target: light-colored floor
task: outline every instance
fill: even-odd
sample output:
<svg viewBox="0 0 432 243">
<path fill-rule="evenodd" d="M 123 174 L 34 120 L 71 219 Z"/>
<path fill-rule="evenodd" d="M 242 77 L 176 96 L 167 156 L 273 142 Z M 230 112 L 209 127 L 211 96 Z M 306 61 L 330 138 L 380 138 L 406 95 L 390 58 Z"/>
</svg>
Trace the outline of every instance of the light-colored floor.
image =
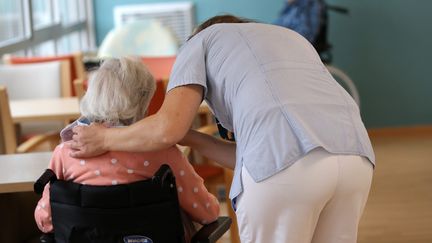
<svg viewBox="0 0 432 243">
<path fill-rule="evenodd" d="M 381 133 L 371 136 L 377 160 L 377 166 L 374 173 L 374 177 L 370 194 L 359 228 L 358 243 L 432 243 L 432 129 L 426 129 L 425 133 L 416 129 L 413 133 L 408 132 L 396 133 Z M 217 243 L 230 243 L 229 234 L 225 234 Z M 226 215 L 226 204 L 222 204 L 222 214 Z"/>
<path fill-rule="evenodd" d="M 432 243 L 432 133 L 425 132 L 408 135 L 389 135 L 372 137 L 377 160 L 377 165 L 368 202 L 359 227 L 358 243 Z"/>
</svg>

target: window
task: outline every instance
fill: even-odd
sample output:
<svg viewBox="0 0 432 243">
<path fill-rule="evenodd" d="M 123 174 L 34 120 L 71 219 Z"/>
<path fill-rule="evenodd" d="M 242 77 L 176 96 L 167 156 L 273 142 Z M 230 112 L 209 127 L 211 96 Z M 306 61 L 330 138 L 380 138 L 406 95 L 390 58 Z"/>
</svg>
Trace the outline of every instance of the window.
<svg viewBox="0 0 432 243">
<path fill-rule="evenodd" d="M 24 38 L 25 34 L 24 25 L 24 18 L 22 18 L 23 14 L 23 6 L 21 1 L 12 1 L 0 0 L 0 43 L 5 42 L 11 41 Z"/>
<path fill-rule="evenodd" d="M 92 11 L 92 0 L 0 0 L 0 55 L 8 53 L 32 56 L 51 55 L 64 54 L 80 50 L 83 51 L 93 50 L 95 47 Z"/>
<path fill-rule="evenodd" d="M 48 27 L 54 24 L 54 17 L 52 14 L 51 9 L 53 9 L 52 2 L 51 0 L 33 0 L 31 1 L 32 5 L 32 18 L 33 28 L 36 30 L 46 27 Z"/>
</svg>

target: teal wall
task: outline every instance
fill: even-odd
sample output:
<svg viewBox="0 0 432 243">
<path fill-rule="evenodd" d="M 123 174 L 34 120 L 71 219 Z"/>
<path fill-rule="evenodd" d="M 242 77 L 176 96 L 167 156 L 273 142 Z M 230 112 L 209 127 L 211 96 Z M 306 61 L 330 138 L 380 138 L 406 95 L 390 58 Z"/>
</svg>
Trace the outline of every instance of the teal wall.
<svg viewBox="0 0 432 243">
<path fill-rule="evenodd" d="M 388 0 L 384 1 L 370 0 L 332 0 L 328 3 L 347 7 L 352 11 L 348 17 L 335 13 L 331 14 L 330 40 L 334 46 L 334 63 L 346 71 L 353 79 L 358 87 L 362 103 L 362 115 L 367 126 L 374 127 L 432 124 L 432 0 Z"/>
<path fill-rule="evenodd" d="M 360 92 L 362 117 L 367 127 L 381 127 L 432 124 L 432 0 L 388 0 L 384 1 L 370 0 L 357 1 L 353 0 L 328 0 L 329 3 L 346 7 L 350 9 L 350 15 L 346 16 L 335 13 L 330 13 L 330 41 L 333 46 L 333 63 L 347 72 L 356 84 Z M 269 23 L 275 19 L 283 5 L 284 0 L 195 0 L 197 22 L 201 22 L 211 16 L 227 12 Z M 95 19 L 97 42 L 99 43 L 113 26 L 113 7 L 117 5 L 159 2 L 154 0 L 95 0 Z"/>
</svg>

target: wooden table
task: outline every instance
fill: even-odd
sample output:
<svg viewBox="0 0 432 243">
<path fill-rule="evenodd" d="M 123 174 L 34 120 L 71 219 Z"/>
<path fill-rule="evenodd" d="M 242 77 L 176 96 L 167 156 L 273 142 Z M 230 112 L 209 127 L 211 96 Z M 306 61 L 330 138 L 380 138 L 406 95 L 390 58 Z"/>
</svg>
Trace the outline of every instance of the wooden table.
<svg viewBox="0 0 432 243">
<path fill-rule="evenodd" d="M 17 100 L 10 100 L 10 107 L 12 118 L 15 123 L 30 121 L 51 121 L 55 120 L 62 121 L 68 121 L 73 120 L 79 118 L 80 114 L 79 107 L 79 102 L 78 98 L 74 97 L 70 97 L 66 98 L 61 98 L 39 99 Z"/>
<path fill-rule="evenodd" d="M 48 166 L 49 162 L 51 158 L 52 152 L 40 152 L 36 153 L 13 154 L 9 155 L 0 155 L 0 193 L 21 192 L 33 191 L 33 185 L 36 180 L 45 170 Z"/>
</svg>

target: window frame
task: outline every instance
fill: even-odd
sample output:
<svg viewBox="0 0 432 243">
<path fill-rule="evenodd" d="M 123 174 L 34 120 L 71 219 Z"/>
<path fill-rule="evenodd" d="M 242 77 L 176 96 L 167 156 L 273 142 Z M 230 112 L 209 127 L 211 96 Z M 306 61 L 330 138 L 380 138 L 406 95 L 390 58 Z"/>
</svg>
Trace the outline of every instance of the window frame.
<svg viewBox="0 0 432 243">
<path fill-rule="evenodd" d="M 86 39 L 87 50 L 90 51 L 95 49 L 95 38 L 93 8 L 93 0 L 86 0 L 80 2 L 85 4 L 85 14 L 84 12 L 85 19 L 77 18 L 77 21 L 71 24 L 62 24 L 60 19 L 54 16 L 60 16 L 60 11 L 55 0 L 51 0 L 51 13 L 53 17 L 53 23 L 48 26 L 45 26 L 41 28 L 35 29 L 33 25 L 33 17 L 32 0 L 21 0 L 22 7 L 22 11 L 21 15 L 24 32 L 23 36 L 0 41 L 0 55 L 22 51 L 27 55 L 32 52 L 33 49 L 39 45 L 48 41 L 54 41 L 54 50 L 55 54 L 59 54 L 58 45 L 58 40 L 65 36 L 66 36 L 75 32 L 80 32 L 80 41 Z M 82 38 L 81 33 L 84 29 L 87 33 L 87 38 Z M 76 1 L 78 12 L 81 9 L 78 5 L 80 1 Z M 54 15 L 54 11 L 58 11 L 58 13 Z M 78 17 L 83 13 L 77 13 Z M 76 0 L 68 0 L 72 2 Z M 79 44 L 82 46 L 83 42 Z"/>
</svg>

